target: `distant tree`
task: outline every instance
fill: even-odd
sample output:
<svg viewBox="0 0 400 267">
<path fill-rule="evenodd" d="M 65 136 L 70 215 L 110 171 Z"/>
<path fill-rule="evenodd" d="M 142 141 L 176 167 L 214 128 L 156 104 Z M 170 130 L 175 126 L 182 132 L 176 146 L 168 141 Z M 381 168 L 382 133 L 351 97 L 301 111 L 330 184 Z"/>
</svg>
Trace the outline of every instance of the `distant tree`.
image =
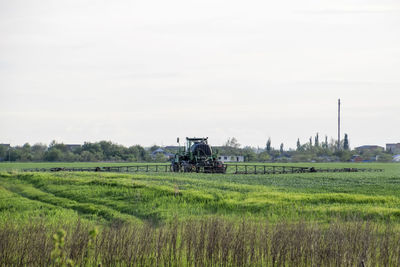
<svg viewBox="0 0 400 267">
<path fill-rule="evenodd" d="M 45 160 L 53 162 L 58 161 L 62 161 L 63 157 L 63 154 L 61 150 L 57 148 L 50 148 L 45 154 Z"/>
<path fill-rule="evenodd" d="M 311 150 L 313 146 L 312 143 L 312 137 L 310 137 L 309 140 L 309 147 Z"/>
<path fill-rule="evenodd" d="M 59 149 L 60 151 L 65 153 L 66 151 L 67 153 L 67 147 L 62 143 L 58 143 L 54 140 L 49 144 L 49 148 L 48 148 L 49 150 L 54 149 Z"/>
<path fill-rule="evenodd" d="M 162 153 L 157 153 L 154 159 L 155 162 L 165 162 L 169 159 Z"/>
<path fill-rule="evenodd" d="M 271 159 L 270 155 L 266 152 L 262 152 L 258 154 L 257 155 L 257 160 L 261 162 L 269 161 Z"/>
<path fill-rule="evenodd" d="M 335 154 L 340 158 L 340 161 L 345 162 L 351 161 L 350 160 L 352 156 L 352 153 L 348 150 L 341 150 L 343 151 L 339 151 Z"/>
<path fill-rule="evenodd" d="M 81 157 L 81 161 L 88 162 L 96 161 L 96 157 L 95 156 L 92 152 L 86 150 L 82 152 L 80 156 Z"/>
<path fill-rule="evenodd" d="M 49 149 L 56 145 L 58 143 L 54 140 L 52 140 L 49 145 L 48 147 Z"/>
<path fill-rule="evenodd" d="M 26 142 L 20 150 L 20 160 L 23 161 L 31 161 L 33 157 L 32 155 L 31 148 L 30 144 Z"/>
<path fill-rule="evenodd" d="M 393 156 L 391 154 L 387 153 L 379 153 L 381 154 L 377 155 L 377 161 L 380 162 L 391 162 L 393 160 Z"/>
<path fill-rule="evenodd" d="M 32 156 L 32 160 L 35 161 L 42 161 L 44 160 L 44 156 L 47 149 L 47 146 L 43 144 L 39 143 L 35 144 L 31 147 Z"/>
<path fill-rule="evenodd" d="M 271 138 L 268 138 L 266 145 L 266 150 L 269 154 L 270 153 L 272 149 L 271 144 Z"/>
<path fill-rule="evenodd" d="M 116 153 L 118 149 L 117 150 L 117 145 L 116 145 L 109 141 L 101 141 L 97 144 L 100 146 L 100 150 L 97 150 L 97 153 L 99 153 L 103 154 L 104 159 L 107 160 L 111 160 L 117 156 Z M 94 152 L 95 154 L 95 151 L 91 151 Z"/>
<path fill-rule="evenodd" d="M 343 149 L 345 150 L 349 150 L 349 143 L 348 136 L 346 133 L 344 137 Z"/>
<path fill-rule="evenodd" d="M 284 150 L 284 145 L 282 142 L 280 145 L 280 154 L 283 154 Z"/>
<path fill-rule="evenodd" d="M 328 148 L 328 137 L 329 136 L 325 135 L 325 141 L 323 145 L 323 148 L 326 149 Z"/>
<path fill-rule="evenodd" d="M 296 146 L 297 146 L 296 150 L 299 151 L 301 150 L 301 144 L 299 139 L 298 137 L 297 142 Z"/>
<path fill-rule="evenodd" d="M 269 154 L 270 155 L 272 160 L 274 161 L 281 155 L 279 150 L 275 150 L 273 148 Z"/>
<path fill-rule="evenodd" d="M 81 158 L 80 157 L 78 154 L 75 154 L 69 151 L 63 154 L 63 160 L 67 162 L 73 162 L 80 161 Z"/>
<path fill-rule="evenodd" d="M 316 133 L 316 135 L 314 141 L 314 145 L 315 147 L 319 147 L 319 133 Z"/>
<path fill-rule="evenodd" d="M 103 153 L 101 146 L 99 143 L 95 143 L 85 142 L 84 143 L 82 147 L 82 151 L 87 151 L 93 153 L 93 154 L 97 152 Z"/>
<path fill-rule="evenodd" d="M 133 158 L 137 161 L 147 161 L 150 157 L 150 156 L 149 152 L 145 150 L 142 146 L 138 145 L 136 145 L 128 148 L 129 153 L 134 156 L 131 158 Z"/>
<path fill-rule="evenodd" d="M 238 142 L 238 140 L 234 137 L 230 138 L 229 137 L 225 144 L 225 146 L 233 148 L 239 148 L 241 146 Z"/>
<path fill-rule="evenodd" d="M 7 161 L 18 161 L 20 158 L 20 147 L 11 147 L 7 149 L 6 156 L 4 160 Z"/>
<path fill-rule="evenodd" d="M 247 161 L 255 161 L 257 159 L 257 155 L 256 154 L 252 148 L 247 146 L 242 149 L 242 154 L 244 157 L 246 162 Z"/>
</svg>

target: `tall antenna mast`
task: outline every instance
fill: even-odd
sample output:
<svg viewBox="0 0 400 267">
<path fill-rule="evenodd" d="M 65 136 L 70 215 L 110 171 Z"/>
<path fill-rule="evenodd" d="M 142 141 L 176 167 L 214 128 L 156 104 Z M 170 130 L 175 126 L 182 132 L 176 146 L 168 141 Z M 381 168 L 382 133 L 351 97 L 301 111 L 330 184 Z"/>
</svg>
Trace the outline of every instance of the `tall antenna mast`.
<svg viewBox="0 0 400 267">
<path fill-rule="evenodd" d="M 341 104 L 340 99 L 338 99 L 338 150 L 340 150 L 340 106 Z"/>
</svg>

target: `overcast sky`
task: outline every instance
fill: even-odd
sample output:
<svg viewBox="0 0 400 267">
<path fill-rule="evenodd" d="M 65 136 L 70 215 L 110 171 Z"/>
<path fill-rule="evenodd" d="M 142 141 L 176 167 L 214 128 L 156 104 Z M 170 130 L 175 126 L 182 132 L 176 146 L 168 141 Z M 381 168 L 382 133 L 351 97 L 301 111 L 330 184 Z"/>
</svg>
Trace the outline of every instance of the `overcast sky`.
<svg viewBox="0 0 400 267">
<path fill-rule="evenodd" d="M 286 148 L 294 146 L 298 137 L 303 143 L 316 134 L 337 138 L 337 98 L 342 99 L 342 133 L 348 133 L 351 146 L 400 142 L 400 1 L 394 0 L 241 1 L 199 1 L 177 0 L 108 1 L 0 0 L 0 143 L 20 144 L 42 142 L 47 144 L 52 140 L 67 143 L 108 140 L 125 145 L 141 144 L 146 146 L 154 144 L 167 145 L 174 144 L 177 136 L 208 136 L 212 145 L 221 145 L 229 137 L 235 136 L 241 144 L 263 147 L 270 136 L 276 149 L 282 141 Z"/>
</svg>

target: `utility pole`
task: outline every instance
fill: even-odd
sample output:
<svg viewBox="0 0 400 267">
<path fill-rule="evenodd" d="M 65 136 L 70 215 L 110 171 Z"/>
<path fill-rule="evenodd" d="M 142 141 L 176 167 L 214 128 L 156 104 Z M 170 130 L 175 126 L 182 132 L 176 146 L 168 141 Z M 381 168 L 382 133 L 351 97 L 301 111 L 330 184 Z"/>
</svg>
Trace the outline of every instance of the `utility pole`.
<svg viewBox="0 0 400 267">
<path fill-rule="evenodd" d="M 338 99 L 338 150 L 340 150 L 340 106 L 341 104 L 340 99 Z"/>
</svg>

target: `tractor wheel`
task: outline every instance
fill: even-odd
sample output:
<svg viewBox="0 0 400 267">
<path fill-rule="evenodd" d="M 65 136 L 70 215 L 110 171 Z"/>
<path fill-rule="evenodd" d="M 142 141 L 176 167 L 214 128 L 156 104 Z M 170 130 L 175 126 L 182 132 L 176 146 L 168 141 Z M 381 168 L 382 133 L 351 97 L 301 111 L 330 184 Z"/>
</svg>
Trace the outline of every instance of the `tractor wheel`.
<svg viewBox="0 0 400 267">
<path fill-rule="evenodd" d="M 184 172 L 191 172 L 193 168 L 193 165 L 191 164 L 185 164 L 184 167 Z"/>
<path fill-rule="evenodd" d="M 172 171 L 175 172 L 179 172 L 180 168 L 178 163 L 172 163 L 171 168 Z"/>
</svg>

